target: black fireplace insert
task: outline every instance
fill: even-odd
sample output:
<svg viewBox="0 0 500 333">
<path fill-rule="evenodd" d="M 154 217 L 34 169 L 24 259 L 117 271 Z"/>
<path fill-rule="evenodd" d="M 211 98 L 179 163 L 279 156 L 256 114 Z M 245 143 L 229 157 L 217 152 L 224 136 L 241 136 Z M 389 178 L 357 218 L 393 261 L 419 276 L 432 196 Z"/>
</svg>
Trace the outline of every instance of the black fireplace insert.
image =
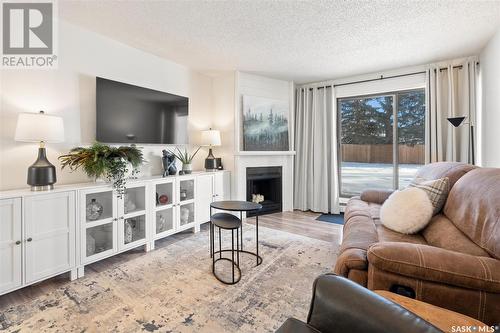
<svg viewBox="0 0 500 333">
<path fill-rule="evenodd" d="M 263 207 L 259 214 L 262 215 L 274 213 L 282 211 L 282 167 L 276 167 L 250 167 L 246 168 L 247 190 L 247 201 L 254 201 L 254 195 L 259 197 L 264 201 L 259 202 Z M 255 213 L 248 212 L 246 216 L 250 217 L 255 215 Z"/>
</svg>

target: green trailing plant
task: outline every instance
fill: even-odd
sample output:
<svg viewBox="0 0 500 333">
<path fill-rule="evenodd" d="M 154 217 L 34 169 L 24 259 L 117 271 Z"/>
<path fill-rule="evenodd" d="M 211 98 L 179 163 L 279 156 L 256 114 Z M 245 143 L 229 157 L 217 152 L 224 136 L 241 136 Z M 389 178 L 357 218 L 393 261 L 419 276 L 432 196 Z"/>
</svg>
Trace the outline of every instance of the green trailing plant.
<svg viewBox="0 0 500 333">
<path fill-rule="evenodd" d="M 132 169 L 132 175 L 137 175 L 139 166 L 145 162 L 142 151 L 134 145 L 128 146 L 113 147 L 97 142 L 89 147 L 78 147 L 71 149 L 69 153 L 58 157 L 60 161 L 63 169 L 67 167 L 72 171 L 82 168 L 87 175 L 96 179 L 101 178 L 105 179 L 113 183 L 113 187 L 120 198 L 124 195 L 126 188 L 126 175 L 131 165 Z"/>
<path fill-rule="evenodd" d="M 196 149 L 196 151 L 192 154 L 189 153 L 185 147 L 183 152 L 177 147 L 173 150 L 166 150 L 170 153 L 176 157 L 181 163 L 186 164 L 191 164 L 193 159 L 198 152 L 200 150 L 201 146 Z"/>
</svg>

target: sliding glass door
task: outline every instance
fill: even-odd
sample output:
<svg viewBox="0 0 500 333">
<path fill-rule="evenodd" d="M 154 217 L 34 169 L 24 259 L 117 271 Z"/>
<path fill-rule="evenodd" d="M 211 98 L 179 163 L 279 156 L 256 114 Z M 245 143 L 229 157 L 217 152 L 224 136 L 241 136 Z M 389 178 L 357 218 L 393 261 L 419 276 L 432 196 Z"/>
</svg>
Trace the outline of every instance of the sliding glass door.
<svg viewBox="0 0 500 333">
<path fill-rule="evenodd" d="M 397 173 L 395 189 L 402 189 L 408 186 L 413 179 L 417 171 L 425 162 L 425 89 L 416 90 L 401 92 L 396 95 L 398 105 L 397 110 L 397 130 L 396 134 L 397 140 Z"/>
<path fill-rule="evenodd" d="M 395 189 L 405 187 L 410 182 L 419 166 L 424 164 L 425 94 L 424 88 L 415 90 L 365 96 L 360 96 L 338 99 L 339 127 L 340 144 L 339 149 L 340 191 L 341 197 L 349 197 L 360 194 L 366 188 L 385 189 Z"/>
</svg>

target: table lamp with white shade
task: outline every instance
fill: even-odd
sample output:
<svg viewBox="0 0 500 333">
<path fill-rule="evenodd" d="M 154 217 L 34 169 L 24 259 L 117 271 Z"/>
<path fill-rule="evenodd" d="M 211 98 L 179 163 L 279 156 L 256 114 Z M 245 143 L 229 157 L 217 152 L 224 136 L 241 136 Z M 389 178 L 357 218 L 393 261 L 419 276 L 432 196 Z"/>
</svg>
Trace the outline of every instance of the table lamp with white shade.
<svg viewBox="0 0 500 333">
<path fill-rule="evenodd" d="M 202 145 L 209 147 L 209 153 L 205 161 L 205 169 L 208 171 L 214 171 L 217 169 L 217 165 L 216 160 L 212 152 L 212 147 L 221 145 L 221 140 L 220 131 L 210 129 L 202 131 L 202 135 L 201 137 L 202 141 Z"/>
<path fill-rule="evenodd" d="M 28 169 L 27 183 L 31 186 L 31 191 L 40 191 L 53 189 L 56 179 L 56 168 L 47 159 L 46 154 L 45 143 L 58 143 L 64 141 L 64 129 L 63 120 L 61 117 L 45 114 L 43 110 L 38 113 L 23 113 L 19 114 L 15 134 L 15 140 L 23 142 L 39 142 L 38 158 Z"/>
</svg>

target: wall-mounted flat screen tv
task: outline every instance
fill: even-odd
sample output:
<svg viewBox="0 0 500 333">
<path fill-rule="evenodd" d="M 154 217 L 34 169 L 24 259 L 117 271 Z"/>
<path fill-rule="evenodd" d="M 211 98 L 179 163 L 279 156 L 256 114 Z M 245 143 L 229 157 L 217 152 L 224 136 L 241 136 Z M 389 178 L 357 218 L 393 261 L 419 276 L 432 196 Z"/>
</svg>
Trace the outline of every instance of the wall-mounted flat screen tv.
<svg viewBox="0 0 500 333">
<path fill-rule="evenodd" d="M 188 98 L 172 94 L 97 77 L 96 82 L 96 141 L 107 143 L 167 144 L 188 144 Z"/>
</svg>

